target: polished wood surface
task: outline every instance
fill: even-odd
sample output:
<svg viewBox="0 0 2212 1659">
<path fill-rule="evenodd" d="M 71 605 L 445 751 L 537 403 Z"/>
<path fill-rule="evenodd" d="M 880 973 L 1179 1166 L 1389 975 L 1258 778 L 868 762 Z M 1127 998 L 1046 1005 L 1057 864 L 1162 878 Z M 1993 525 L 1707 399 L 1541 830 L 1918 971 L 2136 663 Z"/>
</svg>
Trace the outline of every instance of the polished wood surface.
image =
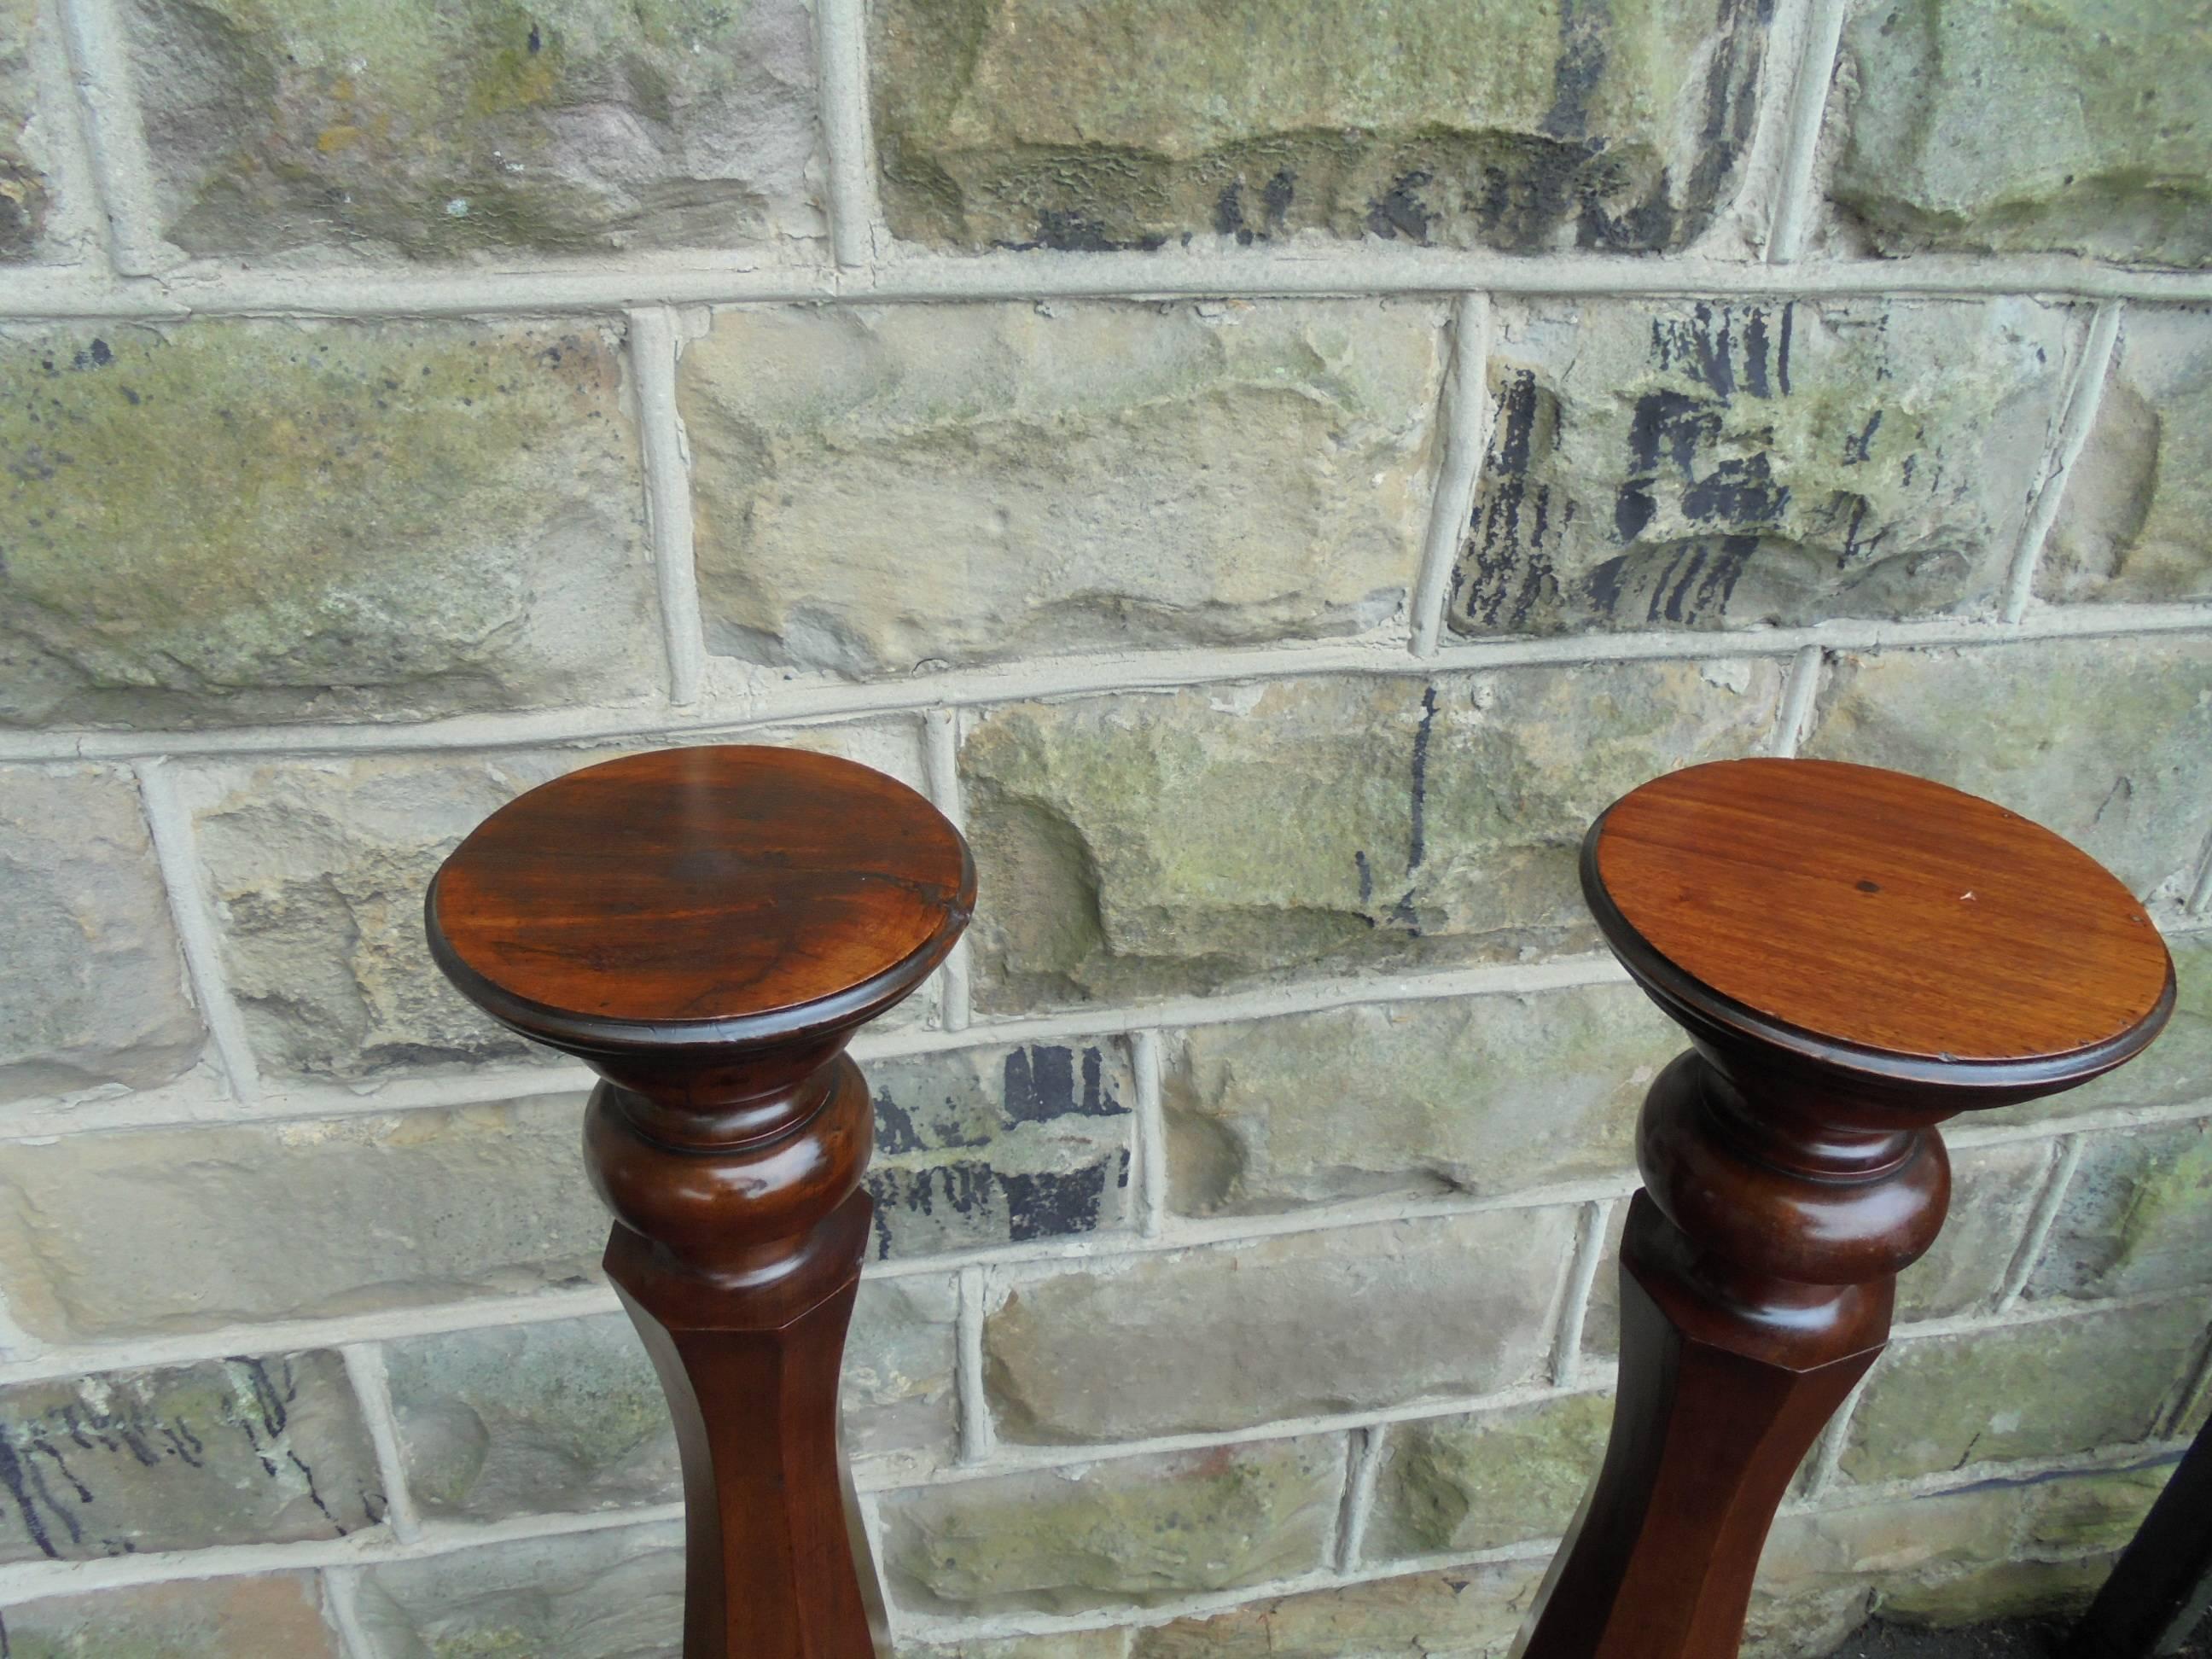
<svg viewBox="0 0 2212 1659">
<path fill-rule="evenodd" d="M 1692 767 L 1639 788 L 1607 812 L 1595 841 L 1596 876 L 1621 927 L 1716 1000 L 1839 1044 L 1948 1062 L 2044 1060 L 2136 1039 L 2171 982 L 2165 950 L 2147 915 L 2117 879 L 2056 835 L 1996 805 L 1917 777 L 1838 762 L 1759 759 Z"/>
<path fill-rule="evenodd" d="M 856 1029 L 909 994 L 951 949 L 974 907 L 974 866 L 953 826 L 907 787 L 851 763 L 793 750 L 714 745 L 627 757 L 570 773 L 503 807 L 461 844 L 432 882 L 425 916 L 433 956 L 465 995 L 519 1032 L 582 1059 L 604 1078 L 586 1109 L 584 1155 L 596 1189 L 615 1218 L 605 1263 L 664 1382 L 683 1458 L 687 1527 L 684 1659 L 865 1659 L 890 1653 L 880 1601 L 839 1442 L 837 1399 L 842 1346 L 870 1232 L 871 1203 L 860 1182 L 872 1146 L 873 1114 L 865 1079 L 843 1049 Z"/>
<path fill-rule="evenodd" d="M 1604 813 L 1584 842 L 1583 891 L 1611 948 L 1694 1045 L 1655 1080 L 1638 1124 L 1638 1162 L 1646 1186 L 1632 1200 L 1621 1249 L 1621 1378 L 1603 1468 L 1539 1595 L 1517 1650 L 1527 1659 L 1717 1659 L 1736 1651 L 1762 1542 L 1796 1468 L 1887 1340 L 1897 1273 L 1934 1243 L 1949 1198 L 1949 1164 L 1936 1125 L 1960 1111 L 2056 1093 L 2121 1064 L 2154 1037 L 2172 1007 L 2172 972 L 2162 943 L 2130 895 L 2083 854 L 2000 807 L 1919 780 L 1829 762 L 1749 760 L 1693 768 L 1644 786 Z"/>
</svg>

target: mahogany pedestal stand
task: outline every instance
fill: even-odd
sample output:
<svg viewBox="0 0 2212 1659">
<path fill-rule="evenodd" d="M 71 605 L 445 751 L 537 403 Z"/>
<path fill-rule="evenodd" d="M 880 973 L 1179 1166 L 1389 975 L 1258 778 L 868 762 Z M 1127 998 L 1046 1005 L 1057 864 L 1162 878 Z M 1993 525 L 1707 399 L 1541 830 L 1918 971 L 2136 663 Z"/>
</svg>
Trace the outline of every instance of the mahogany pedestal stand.
<svg viewBox="0 0 2212 1659">
<path fill-rule="evenodd" d="M 1930 1246 L 1944 1218 L 1950 1176 L 1936 1124 L 1959 1113 L 2024 1101 L 2082 1084 L 2137 1054 L 2161 1029 L 2174 1000 L 2171 962 L 2148 918 L 2118 881 L 2059 838 L 1990 803 L 1893 772 L 1818 761 L 1747 760 L 1692 768 L 1638 788 L 1601 815 L 1583 848 L 1583 892 L 1613 951 L 1693 1044 L 1651 1087 L 1639 1122 L 1638 1160 L 1647 1186 L 1632 1200 L 1622 1246 L 1620 1377 L 1613 1431 L 1601 1471 L 1540 1592 L 1517 1650 L 1527 1659 L 1723 1659 L 1737 1651 L 1763 1539 L 1799 1460 L 1887 1342 L 1897 1273 Z"/>
<path fill-rule="evenodd" d="M 477 1006 L 525 1036 L 581 1059 L 602 1077 L 586 1109 L 585 1153 L 596 1188 L 616 1218 L 605 1263 L 653 1358 L 673 1412 L 682 1456 L 687 1522 L 685 1659 L 863 1659 L 888 1652 L 878 1596 L 838 1441 L 838 1371 L 872 1213 L 860 1180 L 872 1145 L 872 1104 L 845 1046 L 856 1030 L 909 994 L 951 950 L 972 911 L 974 868 L 958 833 L 920 795 L 865 767 L 799 751 L 704 746 L 639 756 L 587 768 L 531 792 L 490 817 L 448 859 L 429 890 L 426 926 L 438 965 Z"/>
</svg>

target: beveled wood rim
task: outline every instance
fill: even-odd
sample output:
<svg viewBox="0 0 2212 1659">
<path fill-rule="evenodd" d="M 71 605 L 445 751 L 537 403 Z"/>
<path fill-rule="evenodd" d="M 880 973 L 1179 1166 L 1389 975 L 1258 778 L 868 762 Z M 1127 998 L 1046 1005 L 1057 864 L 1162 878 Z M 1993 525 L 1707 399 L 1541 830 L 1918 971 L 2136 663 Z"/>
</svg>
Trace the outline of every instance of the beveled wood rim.
<svg viewBox="0 0 2212 1659">
<path fill-rule="evenodd" d="M 1583 893 L 1608 946 L 1639 987 L 1671 1017 L 1695 1033 L 1766 1050 L 1814 1067 L 1881 1085 L 1993 1096 L 1979 1104 L 1996 1105 L 2052 1093 L 2087 1082 L 2141 1054 L 2162 1031 L 2176 1004 L 2177 983 L 2169 955 L 2160 998 L 2139 1020 L 2106 1039 L 2067 1051 L 2018 1058 L 1945 1058 L 1898 1051 L 1834 1038 L 1762 1012 L 1698 979 L 1652 946 L 1613 902 L 1599 872 L 1599 846 L 1612 806 L 1594 821 L 1583 841 L 1578 866 Z"/>
</svg>

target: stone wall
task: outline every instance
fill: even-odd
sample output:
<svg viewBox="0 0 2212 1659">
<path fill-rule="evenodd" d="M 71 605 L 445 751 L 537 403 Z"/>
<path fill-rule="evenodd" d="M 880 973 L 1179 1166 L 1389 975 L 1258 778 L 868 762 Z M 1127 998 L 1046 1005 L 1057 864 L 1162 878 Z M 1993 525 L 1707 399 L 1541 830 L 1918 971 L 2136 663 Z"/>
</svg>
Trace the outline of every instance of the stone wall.
<svg viewBox="0 0 2212 1659">
<path fill-rule="evenodd" d="M 2075 1097 L 1960 1127 L 1951 1226 L 1905 1282 L 1896 1346 L 1809 1461 L 1769 1547 L 1753 1630 L 1761 1653 L 1819 1654 L 1867 1612 L 1951 1620 L 2079 1599 L 2204 1415 L 2212 1206 L 2212 14 L 2202 2 L 1211 0 L 0 0 L 0 1611 L 9 1654 L 592 1659 L 672 1651 L 679 1565 L 673 1449 L 650 1378 L 595 1265 L 604 1229 L 576 1156 L 580 1072 L 530 1053 L 445 992 L 420 941 L 422 883 L 466 829 L 524 787 L 615 751 L 738 736 L 847 754 L 923 787 L 975 841 L 984 904 L 963 952 L 861 1048 L 879 1099 L 879 1226 L 847 1368 L 848 1422 L 906 1659 L 1492 1654 L 1507 1641 L 1601 1443 L 1614 1361 L 1613 1267 L 1637 1098 L 1677 1041 L 1595 946 L 1571 867 L 1589 816 L 1656 771 L 1731 754 L 1833 755 L 1910 768 L 1995 797 L 2079 840 L 2150 903 L 2181 963 L 2181 1012 L 2148 1059 Z"/>
</svg>

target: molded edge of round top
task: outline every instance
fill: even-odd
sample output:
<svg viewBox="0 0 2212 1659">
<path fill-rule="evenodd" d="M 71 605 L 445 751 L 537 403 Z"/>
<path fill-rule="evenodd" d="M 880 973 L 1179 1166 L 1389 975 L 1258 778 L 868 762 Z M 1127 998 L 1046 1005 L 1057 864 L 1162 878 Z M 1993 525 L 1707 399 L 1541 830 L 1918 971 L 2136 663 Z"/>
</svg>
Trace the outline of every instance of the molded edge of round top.
<svg viewBox="0 0 2212 1659">
<path fill-rule="evenodd" d="M 579 769 L 532 789 L 490 814 L 444 861 L 425 895 L 425 925 L 433 958 L 458 988 L 483 1011 L 526 1036 L 571 1053 L 657 1051 L 792 1040 L 860 1026 L 905 998 L 948 956 L 974 911 L 976 872 L 964 839 L 930 802 L 903 783 L 856 763 L 807 750 L 760 746 L 704 745 L 647 751 Z"/>
<path fill-rule="evenodd" d="M 1750 1043 L 1777 1055 L 1875 1083 L 1954 1090 L 1990 1105 L 2057 1091 L 2087 1080 L 2139 1054 L 2161 1030 L 2176 1000 L 2172 960 L 2150 917 L 2118 879 L 2066 840 L 1993 802 L 1907 774 L 1838 761 L 1757 758 L 1704 763 L 1653 779 L 1607 807 L 1584 836 L 1580 865 L 1583 891 L 1609 945 L 1640 986 L 1692 1033 Z M 1756 849 L 1724 841 L 1710 852 L 1686 830 L 1747 826 L 1753 813 L 1778 808 L 1798 821 Z M 2039 961 L 2077 963 L 2078 978 L 2036 974 Z M 2022 1041 L 2042 1021 L 2050 1036 Z"/>
</svg>

